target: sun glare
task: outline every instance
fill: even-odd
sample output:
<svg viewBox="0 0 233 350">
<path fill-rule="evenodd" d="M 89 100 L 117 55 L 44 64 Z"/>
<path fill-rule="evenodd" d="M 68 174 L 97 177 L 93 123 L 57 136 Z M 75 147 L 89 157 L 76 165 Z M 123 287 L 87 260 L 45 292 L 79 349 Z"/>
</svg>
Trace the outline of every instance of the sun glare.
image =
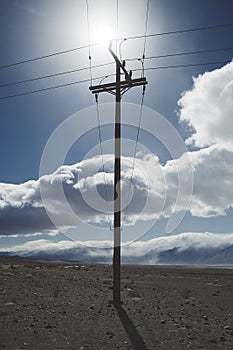
<svg viewBox="0 0 233 350">
<path fill-rule="evenodd" d="M 114 34 L 112 28 L 109 26 L 104 25 L 102 26 L 97 27 L 93 33 L 93 42 L 98 43 L 106 47 L 108 47 L 111 40 L 114 39 Z"/>
</svg>

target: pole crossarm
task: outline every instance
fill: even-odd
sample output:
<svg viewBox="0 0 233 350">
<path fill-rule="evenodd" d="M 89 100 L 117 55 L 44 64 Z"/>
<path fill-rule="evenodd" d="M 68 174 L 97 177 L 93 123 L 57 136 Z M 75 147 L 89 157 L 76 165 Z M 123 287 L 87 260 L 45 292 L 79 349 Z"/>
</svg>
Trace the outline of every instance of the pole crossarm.
<svg viewBox="0 0 233 350">
<path fill-rule="evenodd" d="M 131 79 L 130 81 L 125 80 L 120 82 L 120 89 L 122 90 L 127 89 L 133 87 L 145 85 L 147 84 L 147 82 L 146 78 L 142 77 L 144 78 Z M 90 86 L 89 89 L 93 94 L 104 92 L 111 92 L 114 90 L 116 90 L 116 82 L 112 83 L 109 83 L 100 85 Z"/>
</svg>

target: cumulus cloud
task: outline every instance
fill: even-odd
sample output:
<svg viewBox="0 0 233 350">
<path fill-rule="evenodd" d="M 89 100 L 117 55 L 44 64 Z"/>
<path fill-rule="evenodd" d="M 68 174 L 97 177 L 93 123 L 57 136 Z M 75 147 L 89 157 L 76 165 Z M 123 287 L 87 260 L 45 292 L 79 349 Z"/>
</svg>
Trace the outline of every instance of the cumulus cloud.
<svg viewBox="0 0 233 350">
<path fill-rule="evenodd" d="M 108 205 L 108 210 L 113 213 L 113 167 L 112 156 L 108 155 L 105 158 L 105 174 L 101 168 L 101 157 L 90 158 L 71 166 L 63 166 L 59 168 L 52 174 L 44 175 L 36 181 L 29 181 L 23 184 L 15 185 L 0 183 L 0 234 L 4 234 L 8 235 L 17 234 L 35 233 L 41 231 L 54 230 L 54 222 L 61 228 L 75 226 L 81 223 L 86 222 L 99 223 L 107 220 L 108 212 L 107 214 L 106 202 Z M 139 217 L 145 207 L 145 212 L 141 219 L 145 220 L 149 218 L 159 217 L 163 206 L 165 185 L 161 166 L 156 157 L 144 158 L 138 159 L 135 169 L 133 182 L 130 181 L 132 174 L 132 158 L 122 158 L 122 180 L 121 187 L 123 195 L 122 198 L 122 204 L 124 208 L 128 200 L 131 200 L 128 210 L 127 219 L 129 223 L 134 223 Z M 63 198 L 60 197 L 60 191 L 61 187 Z M 43 194 L 43 199 L 41 196 L 41 189 Z M 46 211 L 44 206 L 46 201 Z M 50 219 L 52 216 L 52 223 Z"/>
<path fill-rule="evenodd" d="M 180 110 L 179 114 L 181 122 L 186 122 L 193 130 L 192 134 L 186 141 L 187 144 L 193 144 L 198 147 L 205 147 L 213 144 L 217 144 L 232 148 L 233 144 L 232 140 L 233 130 L 232 114 L 233 108 L 233 62 L 213 71 L 204 73 L 193 79 L 193 87 L 188 91 L 184 92 L 178 103 Z"/>
<path fill-rule="evenodd" d="M 36 233 L 43 231 L 54 230 L 55 228 L 48 216 L 45 209 L 42 204 L 40 194 L 39 181 L 29 181 L 22 184 L 10 184 L 0 183 L 0 234 L 14 235 L 15 234 L 25 234 Z"/>
<path fill-rule="evenodd" d="M 54 174 L 45 175 L 36 181 L 29 181 L 23 184 L 16 185 L 0 184 L 0 234 L 8 235 L 34 233 L 51 231 L 55 229 L 54 223 L 62 229 L 75 226 L 82 222 L 99 223 L 108 220 L 105 198 L 107 194 L 108 211 L 113 211 L 113 181 L 112 158 L 108 155 L 105 160 L 106 164 L 105 175 L 101 168 L 101 157 L 90 158 L 71 166 L 61 166 Z M 130 181 L 132 173 L 132 158 L 122 157 L 122 194 L 123 216 L 129 198 L 129 203 L 125 224 L 131 225 L 140 220 L 144 221 L 156 219 L 160 217 L 168 217 L 173 213 L 178 191 L 179 191 L 177 169 L 178 168 L 184 179 L 183 186 L 188 186 L 189 179 L 186 175 L 191 162 L 194 175 L 194 183 L 192 199 L 187 208 L 188 198 L 185 198 L 185 190 L 182 199 L 176 208 L 177 212 L 188 209 L 194 216 L 205 217 L 224 215 L 227 209 L 233 207 L 233 151 L 217 146 L 211 147 L 188 153 L 189 161 L 185 153 L 179 159 L 168 161 L 164 166 L 155 158 L 150 155 L 145 155 L 137 159 L 133 182 Z M 40 193 L 41 186 L 46 194 L 46 211 Z M 64 192 L 65 203 L 59 198 L 59 185 Z"/>
<path fill-rule="evenodd" d="M 194 172 L 194 177 L 195 177 L 193 193 L 191 204 L 191 213 L 196 216 L 203 217 L 208 217 L 212 216 L 225 215 L 227 209 L 233 208 L 233 180 L 232 176 L 233 172 L 233 151 L 217 145 L 201 150 L 190 154 Z"/>
<path fill-rule="evenodd" d="M 232 120 L 233 102 L 233 61 L 219 69 L 209 72 L 204 73 L 193 79 L 193 87 L 188 91 L 184 92 L 178 103 L 180 109 L 179 112 L 180 121 L 188 123 L 191 129 L 191 135 L 186 141 L 187 144 L 192 144 L 201 149 L 199 151 L 189 152 L 194 174 L 194 186 L 192 199 L 190 209 L 191 213 L 196 216 L 207 217 L 220 215 L 224 215 L 227 209 L 232 208 L 233 204 L 232 178 L 233 168 L 233 124 Z"/>
<path fill-rule="evenodd" d="M 232 176 L 233 170 L 233 151 L 217 145 L 215 145 L 210 147 L 196 151 L 189 152 L 189 158 L 191 162 L 194 178 L 192 198 L 188 209 L 193 216 L 202 217 L 208 217 L 221 215 L 225 215 L 227 209 L 233 208 L 233 180 Z M 173 203 L 175 195 L 176 185 L 175 179 L 176 173 L 174 167 L 177 163 L 179 167 L 185 174 L 190 164 L 183 161 L 183 156 L 176 161 L 177 162 L 169 161 L 164 167 L 168 187 L 167 198 L 167 202 Z M 167 215 L 169 215 L 169 204 L 166 205 L 164 211 L 168 210 Z M 180 210 L 185 210 L 185 207 L 180 207 Z M 185 198 L 183 198 L 184 202 L 185 204 Z"/>
</svg>

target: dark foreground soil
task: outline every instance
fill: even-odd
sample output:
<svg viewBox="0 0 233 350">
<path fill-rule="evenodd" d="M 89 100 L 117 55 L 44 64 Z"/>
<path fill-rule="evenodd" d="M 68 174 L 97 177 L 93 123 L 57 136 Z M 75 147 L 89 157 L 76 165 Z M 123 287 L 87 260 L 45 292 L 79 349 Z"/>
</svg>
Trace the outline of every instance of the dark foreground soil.
<svg viewBox="0 0 233 350">
<path fill-rule="evenodd" d="M 233 349 L 233 269 L 208 269 L 176 267 L 122 266 L 122 307 L 114 308 L 112 301 L 112 267 L 107 265 L 86 265 L 42 262 L 2 257 L 0 261 L 0 323 L 0 349 L 11 350 L 25 349 L 38 350 L 104 349 L 108 350 L 121 349 L 147 350 L 164 349 Z"/>
</svg>

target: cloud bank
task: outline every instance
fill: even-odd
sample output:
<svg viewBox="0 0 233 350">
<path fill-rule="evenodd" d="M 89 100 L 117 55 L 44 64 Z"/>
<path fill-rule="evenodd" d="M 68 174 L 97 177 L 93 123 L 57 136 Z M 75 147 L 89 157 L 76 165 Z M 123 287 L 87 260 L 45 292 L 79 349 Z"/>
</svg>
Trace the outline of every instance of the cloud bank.
<svg viewBox="0 0 233 350">
<path fill-rule="evenodd" d="M 194 233 L 185 233 L 177 235 L 157 238 L 144 242 L 140 241 L 125 244 L 122 248 L 122 252 L 123 262 L 128 263 L 155 264 L 160 263 L 170 263 L 171 259 L 176 263 L 203 263 L 232 264 L 233 234 Z M 65 241 L 61 241 L 57 243 L 51 242 L 47 240 L 38 240 L 4 249 L 10 253 L 15 254 L 20 256 L 41 259 L 39 258 L 54 260 L 66 260 L 84 262 L 104 262 L 111 263 L 112 259 L 112 241 L 88 241 L 86 245 L 81 242 Z M 227 254 L 229 250 L 231 253 L 231 260 Z"/>
</svg>

